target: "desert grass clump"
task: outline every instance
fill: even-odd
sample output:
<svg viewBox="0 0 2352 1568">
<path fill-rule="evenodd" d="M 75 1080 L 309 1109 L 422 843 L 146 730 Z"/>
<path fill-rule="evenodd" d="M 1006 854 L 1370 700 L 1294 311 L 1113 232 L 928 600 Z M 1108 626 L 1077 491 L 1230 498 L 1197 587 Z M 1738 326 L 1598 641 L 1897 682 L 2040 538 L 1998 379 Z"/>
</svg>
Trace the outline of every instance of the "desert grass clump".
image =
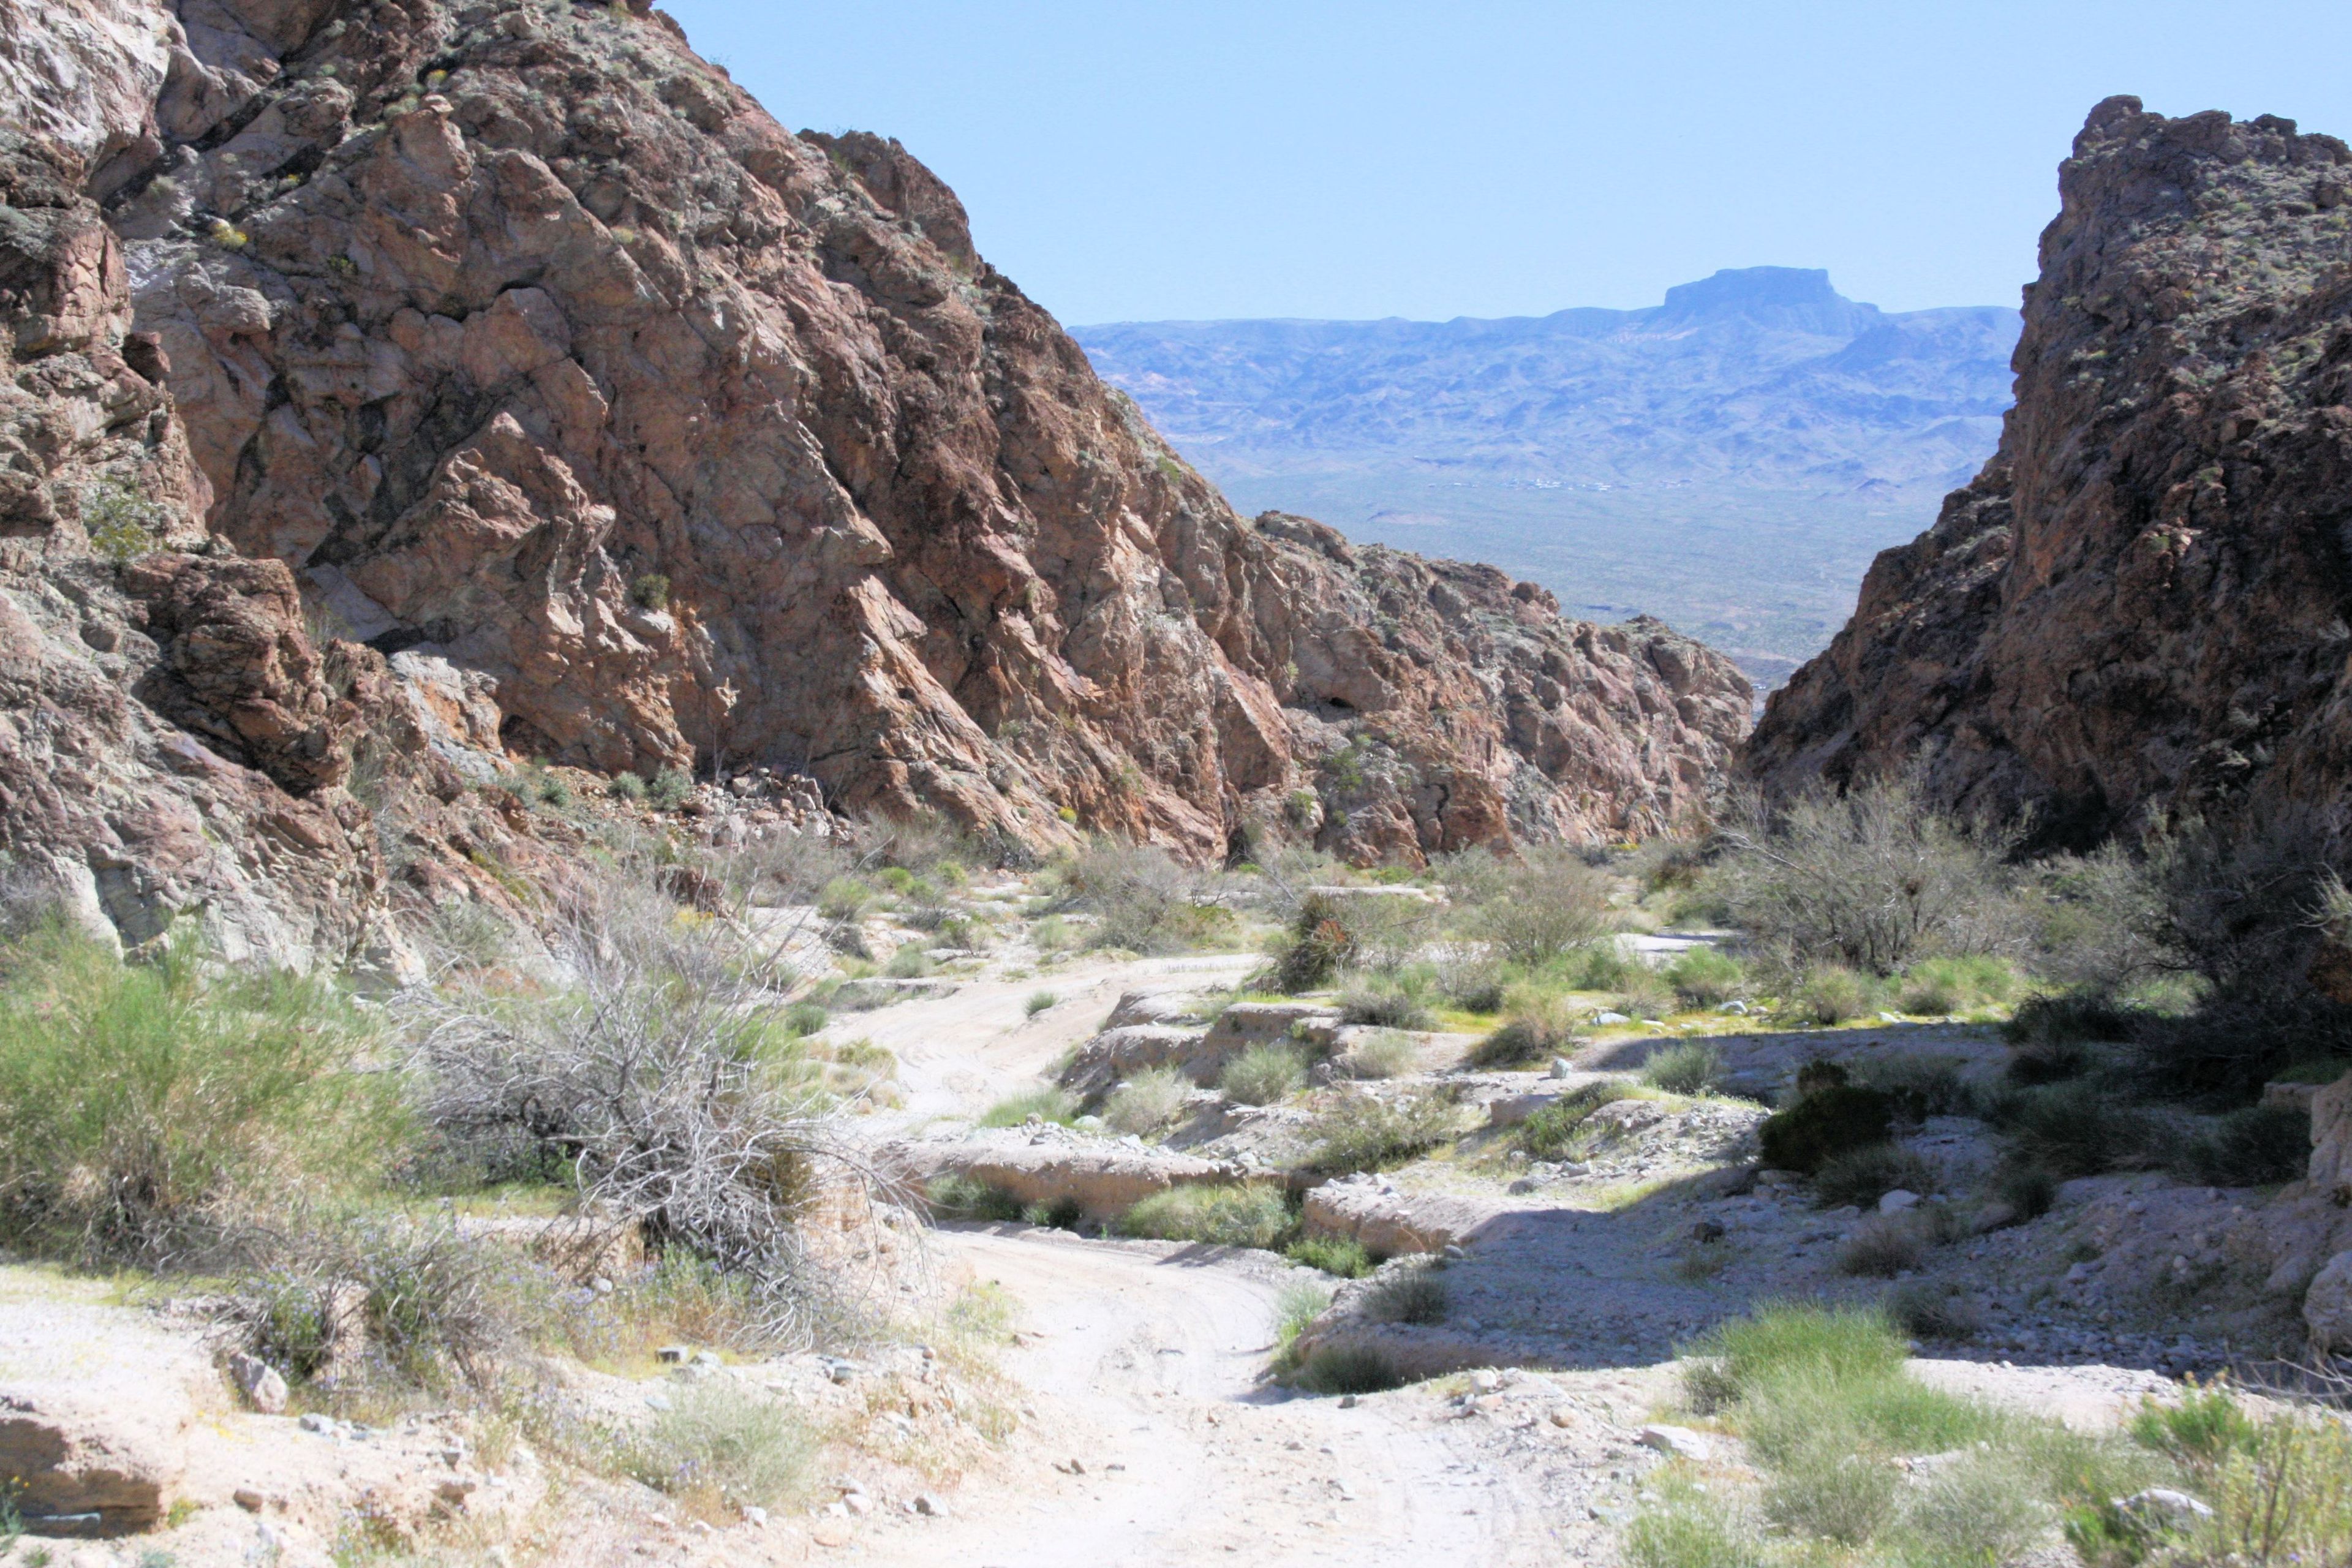
<svg viewBox="0 0 2352 1568">
<path fill-rule="evenodd" d="M 1553 1057 L 1570 1053 L 1581 1043 L 1575 1036 L 1570 1008 L 1559 995 L 1546 992 L 1524 990 L 1513 996 L 1502 1025 L 1474 1048 L 1469 1058 L 1470 1065 L 1488 1068 L 1508 1068 L 1549 1061 Z"/>
<path fill-rule="evenodd" d="M 1391 1356 L 1375 1346 L 1355 1344 L 1320 1345 L 1306 1357 L 1293 1382 L 1311 1393 L 1325 1395 L 1368 1394 L 1402 1387 L 1407 1379 Z"/>
<path fill-rule="evenodd" d="M 1629 1097 L 1630 1088 L 1610 1079 L 1586 1084 L 1564 1095 L 1551 1104 L 1540 1108 L 1521 1123 L 1516 1137 L 1517 1147 L 1534 1160 L 1550 1161 L 1572 1157 L 1580 1152 L 1588 1141 L 1586 1121 L 1602 1106 Z"/>
<path fill-rule="evenodd" d="M 939 1218 L 998 1222 L 1016 1221 L 1023 1217 L 1024 1205 L 1019 1196 L 958 1172 L 934 1177 L 925 1190 L 924 1198 L 931 1213 Z"/>
<path fill-rule="evenodd" d="M 1897 988 L 1898 1010 L 1907 1015 L 1949 1015 L 2011 1002 L 2023 987 L 2015 969 L 2007 959 L 1994 953 L 1923 959 L 1910 965 L 1902 975 Z"/>
<path fill-rule="evenodd" d="M 1402 1031 L 1383 1029 L 1351 1043 L 1346 1050 L 1332 1059 L 1335 1068 L 1347 1077 L 1360 1080 L 1381 1080 L 1402 1076 L 1412 1071 L 1419 1060 L 1419 1050 L 1412 1039 Z"/>
<path fill-rule="evenodd" d="M 1850 968 L 1833 964 L 1818 967 L 1806 973 L 1792 997 L 1801 1019 L 1833 1027 L 1864 1016 L 1874 1009 L 1876 990 L 1871 982 Z"/>
<path fill-rule="evenodd" d="M 1392 1264 L 1374 1277 L 1360 1299 L 1360 1311 L 1372 1321 L 1427 1326 L 1444 1321 L 1449 1308 L 1449 1295 L 1444 1277 L 1426 1260 Z"/>
<path fill-rule="evenodd" d="M 1734 957 L 1713 947 L 1703 946 L 1689 948 L 1664 968 L 1661 977 L 1673 987 L 1682 1002 L 1693 1007 L 1713 1007 L 1740 996 L 1748 987 L 1746 966 Z"/>
<path fill-rule="evenodd" d="M 1717 1329 L 1687 1351 L 1684 1384 L 1689 1404 L 1742 1438 L 1761 1479 L 1753 1488 L 1711 1477 L 1703 1487 L 1686 1471 L 1666 1471 L 1627 1534 L 1630 1559 L 1651 1568 L 1748 1563 L 1789 1568 L 1824 1562 L 1888 1563 L 1906 1568 L 1956 1568 L 2016 1561 L 2063 1521 L 2081 1547 L 2075 1519 L 2153 1483 L 2174 1484 L 2178 1473 L 2125 1441 L 2072 1432 L 2061 1425 L 1938 1391 L 1909 1374 L 1904 1326 L 1882 1310 L 1780 1302 Z M 1933 1468 L 1898 1465 L 1924 1456 L 1939 1456 Z M 2086 1550 L 2084 1562 L 2108 1560 Z"/>
<path fill-rule="evenodd" d="M 1714 1091 L 1721 1082 L 1726 1066 L 1719 1047 L 1707 1041 L 1685 1041 L 1653 1053 L 1642 1065 L 1642 1079 L 1653 1088 L 1685 1096 L 1697 1096 Z"/>
<path fill-rule="evenodd" d="M 1322 1105 L 1301 1130 L 1309 1143 L 1308 1168 L 1328 1175 L 1383 1169 L 1406 1163 L 1448 1142 L 1455 1135 L 1458 1115 L 1454 1103 L 1442 1089 L 1412 1089 L 1386 1098 L 1360 1089 L 1340 1090 Z"/>
<path fill-rule="evenodd" d="M 1174 1068 L 1145 1068 L 1118 1086 L 1106 1100 L 1102 1111 L 1104 1122 L 1121 1134 L 1147 1136 L 1158 1132 L 1179 1117 L 1195 1089 L 1191 1080 Z"/>
<path fill-rule="evenodd" d="M 743 1387 L 729 1377 L 712 1377 L 672 1392 L 669 1408 L 659 1413 L 649 1427 L 625 1444 L 623 1470 L 635 1479 L 677 1498 L 699 1516 L 732 1522 L 745 1507 L 777 1508 L 798 1500 L 805 1492 L 820 1446 L 818 1436 L 792 1405 Z"/>
<path fill-rule="evenodd" d="M 1338 1001 L 1345 1023 L 1409 1030 L 1424 1030 L 1433 1027 L 1436 1020 L 1426 1000 L 1427 984 L 1414 984 L 1407 976 L 1391 974 L 1371 976 L 1345 989 Z"/>
<path fill-rule="evenodd" d="M 1061 999 L 1057 993 L 1042 989 L 1032 993 L 1024 1002 L 1024 1017 L 1034 1018 L 1057 1005 Z"/>
<path fill-rule="evenodd" d="M 1276 989 L 1291 994 L 1315 990 L 1328 984 L 1341 970 L 1356 962 L 1361 950 L 1355 911 L 1343 909 L 1339 900 L 1321 893 L 1310 893 L 1301 900 L 1288 931 L 1275 948 L 1274 981 Z"/>
<path fill-rule="evenodd" d="M 1916 1268 L 1928 1249 L 1928 1238 L 1920 1221 L 1906 1214 L 1872 1215 L 1862 1222 L 1840 1247 L 1836 1260 L 1838 1268 L 1847 1275 L 1888 1279 Z"/>
<path fill-rule="evenodd" d="M 1979 1108 L 1979 1095 L 1964 1076 L 1965 1063 L 1956 1057 L 1902 1053 L 1860 1058 L 1848 1064 L 1851 1083 L 1888 1095 L 1913 1121 L 1938 1115 L 1974 1114 Z"/>
<path fill-rule="evenodd" d="M 1221 1246 L 1264 1248 L 1275 1247 L 1296 1226 L 1296 1217 L 1279 1187 L 1260 1184 L 1229 1186 L 1182 1184 L 1143 1199 L 1118 1219 L 1119 1234 L 1132 1237 L 1192 1242 Z"/>
<path fill-rule="evenodd" d="M 1826 1159 L 1814 1174 L 1815 1201 L 1825 1209 L 1851 1205 L 1871 1209 L 1888 1191 L 1906 1190 L 1923 1196 L 1935 1192 L 1940 1179 L 1933 1166 L 1919 1155 L 1889 1142 L 1847 1151 Z"/>
<path fill-rule="evenodd" d="M 157 1267 L 194 1263 L 241 1234 L 260 1213 L 278 1211 L 287 1192 L 360 1192 L 384 1178 L 405 1131 L 391 1079 L 354 1070 L 374 1030 L 329 986 L 278 973 L 215 970 L 201 963 L 192 941 L 171 942 L 150 963 L 127 964 L 78 934 L 47 924 L 16 940 L 0 956 L 0 1239 L 61 1260 Z"/>
<path fill-rule="evenodd" d="M 2311 1154 L 2310 1116 L 2306 1110 L 2259 1104 L 2219 1116 L 2178 1145 L 2172 1164 L 2189 1181 L 2216 1186 L 2255 1186 L 2293 1181 L 2305 1174 Z"/>
<path fill-rule="evenodd" d="M 1993 1123 L 2007 1135 L 2011 1160 L 2019 1164 L 2035 1166 L 2063 1179 L 2153 1164 L 2151 1150 L 2160 1137 L 2157 1122 L 2113 1087 L 2088 1079 L 2009 1093 L 1991 1109 Z"/>
<path fill-rule="evenodd" d="M 1330 1287 L 1308 1280 L 1286 1284 L 1277 1292 L 1273 1372 L 1278 1376 L 1296 1373 L 1300 1363 L 1297 1346 L 1302 1335 L 1328 1307 L 1332 1294 Z"/>
<path fill-rule="evenodd" d="M 1047 1085 L 1003 1098 L 991 1106 L 980 1120 L 979 1125 L 992 1129 L 1026 1124 L 1032 1119 L 1068 1126 L 1078 1114 L 1078 1097 L 1059 1086 Z"/>
<path fill-rule="evenodd" d="M 1308 1068 L 1303 1051 L 1282 1044 L 1262 1044 L 1249 1047 L 1227 1061 L 1219 1078 L 1219 1088 L 1227 1099 L 1240 1104 L 1265 1105 L 1277 1102 L 1305 1088 Z"/>
</svg>

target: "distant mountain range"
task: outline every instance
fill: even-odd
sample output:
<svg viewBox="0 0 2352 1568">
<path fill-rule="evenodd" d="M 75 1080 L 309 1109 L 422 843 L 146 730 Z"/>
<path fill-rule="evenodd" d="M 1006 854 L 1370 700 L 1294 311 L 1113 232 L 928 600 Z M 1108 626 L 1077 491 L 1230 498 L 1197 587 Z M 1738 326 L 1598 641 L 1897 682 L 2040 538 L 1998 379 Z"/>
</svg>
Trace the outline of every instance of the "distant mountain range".
<svg viewBox="0 0 2352 1568">
<path fill-rule="evenodd" d="M 1535 319 L 1345 321 L 1286 320 L 1120 323 L 1072 329 L 1102 375 L 1134 397 L 1163 432 L 1247 510 L 1273 505 L 1318 515 L 1354 534 L 1441 553 L 1493 560 L 1549 584 L 1587 613 L 1654 612 L 1730 649 L 1768 683 L 1821 646 L 1847 612 L 1871 554 L 1924 528 L 1943 491 L 1966 482 L 1998 442 L 2020 320 L 2014 309 L 1979 306 L 1893 313 L 1842 297 L 1822 270 L 1753 267 L 1672 289 L 1654 309 L 1573 309 Z"/>
</svg>

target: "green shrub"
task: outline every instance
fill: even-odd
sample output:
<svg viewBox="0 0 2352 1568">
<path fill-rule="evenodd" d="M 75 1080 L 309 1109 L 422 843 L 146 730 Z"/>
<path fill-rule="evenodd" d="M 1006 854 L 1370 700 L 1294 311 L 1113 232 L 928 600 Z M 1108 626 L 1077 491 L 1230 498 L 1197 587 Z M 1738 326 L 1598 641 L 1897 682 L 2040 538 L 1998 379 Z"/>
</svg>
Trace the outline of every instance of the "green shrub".
<svg viewBox="0 0 2352 1568">
<path fill-rule="evenodd" d="M 982 1127 L 1010 1127 L 1024 1124 L 1034 1115 L 1045 1121 L 1066 1125 L 1074 1121 L 1078 1111 L 1078 1099 L 1067 1089 L 1048 1085 L 1002 1099 L 990 1107 L 978 1122 Z"/>
<path fill-rule="evenodd" d="M 1648 972 L 1648 965 L 1628 953 L 1615 939 L 1601 939 L 1579 948 L 1544 968 L 1543 972 L 1577 991 L 1609 992 L 1622 988 L 1636 974 Z"/>
<path fill-rule="evenodd" d="M 2234 1456 L 2253 1453 L 2260 1445 L 2260 1426 L 2222 1388 L 2192 1389 L 2178 1401 L 2167 1404 L 2145 1397 L 2127 1427 L 2135 1440 L 2195 1471 L 2210 1475 Z"/>
<path fill-rule="evenodd" d="M 1089 941 L 1093 946 L 1118 948 L 1140 953 L 1181 952 L 1210 940 L 1231 922 L 1229 912 L 1202 900 L 1199 877 L 1154 847 L 1099 840 L 1079 855 L 1062 875 L 1074 903 L 1097 917 Z"/>
<path fill-rule="evenodd" d="M 1066 1196 L 1055 1200 L 1034 1202 L 1023 1207 L 1020 1217 L 1022 1222 L 1034 1226 L 1077 1232 L 1084 1217 L 1084 1207 L 1076 1196 Z"/>
<path fill-rule="evenodd" d="M 1867 1058 L 1853 1063 L 1849 1081 L 1890 1095 L 1908 1118 L 1920 1121 L 1934 1115 L 1974 1114 L 1978 1109 L 1978 1096 L 1964 1077 L 1965 1063 L 1958 1058 L 1903 1053 Z"/>
<path fill-rule="evenodd" d="M 1823 966 L 1809 973 L 1794 996 L 1802 1018 L 1825 1026 L 1837 1026 L 1872 1012 L 1874 999 L 1873 987 L 1861 974 L 1842 966 Z"/>
<path fill-rule="evenodd" d="M 1720 1085 L 1725 1065 L 1720 1049 L 1708 1041 L 1685 1041 L 1650 1054 L 1642 1066 L 1642 1078 L 1646 1084 L 1670 1093 L 1696 1096 L 1711 1092 Z"/>
<path fill-rule="evenodd" d="M 1040 990 L 1031 994 L 1025 1000 L 1024 1005 L 1024 1017 L 1033 1018 L 1058 1005 L 1060 998 L 1056 993 L 1049 990 Z"/>
<path fill-rule="evenodd" d="M 185 1260 L 296 1193 L 317 1196 L 364 1186 L 383 1176 L 404 1131 L 389 1076 L 351 1070 L 370 1033 L 361 1016 L 324 984 L 274 972 L 206 972 L 189 943 L 173 943 L 152 963 L 127 966 L 83 938 L 42 927 L 0 953 L 0 1237 L 53 1257 L 155 1265 Z"/>
<path fill-rule="evenodd" d="M 2019 1219 L 2032 1219 L 2047 1213 L 2055 1202 L 2059 1181 L 2051 1172 L 2040 1166 L 2028 1163 L 2005 1164 L 1997 1178 L 1994 1189 L 1997 1199 Z"/>
<path fill-rule="evenodd" d="M 1693 1007 L 1713 1007 L 1739 996 L 1747 987 L 1746 968 L 1736 959 L 1716 948 L 1701 946 L 1686 950 L 1664 969 L 1662 975 L 1682 1000 Z"/>
<path fill-rule="evenodd" d="M 1297 1222 L 1280 1187 L 1265 1184 L 1219 1186 L 1186 1184 L 1147 1197 L 1127 1212 L 1117 1224 L 1120 1234 L 1132 1237 L 1192 1242 L 1231 1247 L 1266 1248 L 1276 1247 Z"/>
<path fill-rule="evenodd" d="M 1364 1316 L 1373 1321 L 1427 1326 L 1442 1322 L 1448 1313 L 1449 1295 L 1444 1277 L 1425 1261 L 1397 1265 L 1375 1278 L 1363 1295 L 1360 1307 Z"/>
<path fill-rule="evenodd" d="M 928 977 L 936 971 L 937 963 L 920 945 L 911 941 L 894 951 L 884 967 L 884 973 L 892 978 L 913 979 Z"/>
<path fill-rule="evenodd" d="M 1295 1047 L 1277 1044 L 1262 1044 L 1249 1047 L 1227 1061 L 1220 1077 L 1219 1087 L 1228 1099 L 1241 1104 L 1262 1105 L 1276 1103 L 1306 1087 L 1307 1068 L 1303 1053 Z"/>
<path fill-rule="evenodd" d="M 1631 1090 L 1614 1080 L 1603 1080 L 1580 1086 L 1532 1113 L 1519 1127 L 1515 1137 L 1518 1147 L 1535 1160 L 1553 1161 L 1571 1155 L 1581 1147 L 1584 1124 L 1591 1115 L 1603 1105 L 1627 1098 Z"/>
<path fill-rule="evenodd" d="M 2074 1047 L 2093 1043 L 2129 1041 L 2136 1026 L 2132 1015 L 2104 994 L 2075 992 L 2031 997 L 2020 1005 L 2001 1032 L 2012 1045 L 2026 1047 Z M 2084 1060 L 2085 1056 L 2079 1053 L 2064 1059 Z M 2051 1081 L 2021 1078 L 2019 1081 Z"/>
<path fill-rule="evenodd" d="M 1507 983 L 1503 967 L 1488 960 L 1454 963 L 1442 971 L 1438 983 L 1438 993 L 1454 1007 L 1470 1013 L 1489 1014 L 1499 1012 L 1505 1004 Z"/>
<path fill-rule="evenodd" d="M 1673 1012 L 1678 1002 L 1677 993 L 1661 973 L 1643 964 L 1636 963 L 1627 973 L 1614 992 L 1612 1004 L 1615 1010 L 1639 1019 L 1658 1016 Z"/>
<path fill-rule="evenodd" d="M 667 575 L 656 572 L 648 572 L 636 576 L 631 584 L 631 598 L 639 607 L 656 612 L 667 610 L 672 584 Z"/>
<path fill-rule="evenodd" d="M 1814 1186 L 1817 1202 L 1825 1208 L 1851 1205 L 1871 1209 L 1887 1191 L 1902 1189 L 1925 1196 L 1935 1191 L 1939 1180 L 1935 1169 L 1918 1154 L 1890 1142 L 1871 1145 L 1833 1155 L 1823 1162 L 1815 1173 Z"/>
<path fill-rule="evenodd" d="M 1106 1124 L 1122 1134 L 1149 1135 L 1165 1127 L 1181 1112 L 1195 1087 L 1191 1080 L 1173 1068 L 1144 1068 L 1118 1086 L 1107 1100 L 1102 1113 Z"/>
<path fill-rule="evenodd" d="M 1410 1161 L 1450 1141 L 1454 1136 L 1457 1113 L 1454 1103 L 1440 1090 L 1416 1089 L 1388 1100 L 1361 1090 L 1343 1091 L 1326 1102 L 1301 1129 L 1309 1145 L 1308 1168 L 1328 1175 L 1383 1169 Z"/>
<path fill-rule="evenodd" d="M 2215 1186 L 2255 1186 L 2297 1180 L 2305 1173 L 2311 1152 L 2310 1116 L 2305 1109 L 2256 1105 L 2225 1114 L 2179 1144 L 2173 1165 L 2186 1180 Z"/>
<path fill-rule="evenodd" d="M 2160 1136 L 2155 1125 L 2141 1109 L 2123 1101 L 2116 1090 L 2087 1079 L 2011 1093 L 1995 1110 L 1994 1121 L 2007 1134 L 2012 1157 L 2019 1163 L 2038 1166 L 2063 1179 L 2148 1164 L 2150 1148 Z"/>
<path fill-rule="evenodd" d="M 824 919 L 838 922 L 853 923 L 862 919 L 878 897 L 875 889 L 862 879 L 855 878 L 836 878 L 825 882 L 818 896 L 817 908 Z"/>
<path fill-rule="evenodd" d="M 607 792 L 614 798 L 626 802 L 642 803 L 647 799 L 648 786 L 643 778 L 633 773 L 622 773 L 613 776 L 607 783 Z"/>
<path fill-rule="evenodd" d="M 1300 1338 L 1329 1305 L 1332 1290 L 1320 1283 L 1295 1282 L 1284 1285 L 1277 1293 L 1275 1348 L 1271 1369 L 1278 1375 L 1296 1373 L 1298 1368 L 1297 1343 Z"/>
<path fill-rule="evenodd" d="M 647 803 L 658 810 L 670 811 L 679 808 L 692 794 L 694 787 L 690 775 L 681 769 L 672 766 L 660 769 L 649 784 L 647 794 Z"/>
<path fill-rule="evenodd" d="M 793 1035 L 803 1037 L 814 1035 L 825 1028 L 831 1020 L 826 1007 L 813 1000 L 804 999 L 791 1005 L 784 1012 L 783 1021 L 786 1027 Z"/>
<path fill-rule="evenodd" d="M 1878 1091 L 1840 1082 L 1802 1096 L 1794 1104 L 1768 1117 L 1759 1129 L 1762 1157 L 1766 1165 L 1811 1175 L 1830 1158 L 1888 1141 L 1895 1108 L 1892 1097 Z"/>
<path fill-rule="evenodd" d="M 952 1173 L 933 1178 L 925 1190 L 925 1199 L 933 1215 L 940 1218 L 1003 1222 L 1021 1219 L 1024 1206 L 1018 1196 L 959 1173 Z"/>
<path fill-rule="evenodd" d="M 1288 1244 L 1283 1253 L 1290 1261 L 1343 1278 L 1359 1279 L 1370 1274 L 1378 1264 L 1360 1244 L 1354 1239 L 1323 1237 L 1304 1237 Z"/>
<path fill-rule="evenodd" d="M 1967 1299 L 1956 1293 L 1957 1287 L 1937 1287 L 1919 1281 L 1898 1288 L 1887 1299 L 1887 1313 L 1904 1331 L 1917 1339 L 1959 1341 L 1969 1339 L 1981 1326 L 1980 1315 Z"/>
<path fill-rule="evenodd" d="M 1695 1485 L 1683 1478 L 1668 1475 L 1645 1490 L 1650 1494 L 1626 1530 L 1622 1545 L 1630 1568 L 1778 1568 L 1784 1559 L 1767 1546 L 1761 1525 L 1737 1497 L 1727 1499 L 1719 1489 Z"/>
</svg>

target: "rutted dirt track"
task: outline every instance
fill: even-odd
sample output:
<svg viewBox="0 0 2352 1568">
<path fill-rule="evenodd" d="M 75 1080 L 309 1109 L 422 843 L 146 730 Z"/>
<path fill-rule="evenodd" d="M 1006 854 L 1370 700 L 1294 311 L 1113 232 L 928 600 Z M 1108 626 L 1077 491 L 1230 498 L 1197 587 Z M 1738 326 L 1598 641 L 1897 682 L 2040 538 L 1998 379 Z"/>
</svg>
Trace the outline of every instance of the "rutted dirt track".
<svg viewBox="0 0 2352 1568">
<path fill-rule="evenodd" d="M 940 1242 L 980 1279 L 997 1281 L 1021 1304 L 1024 1345 L 1008 1353 L 1005 1369 L 1037 1397 L 1030 1435 L 1056 1466 L 1076 1460 L 1084 1474 L 1045 1469 L 1042 1485 L 966 1489 L 963 1517 L 878 1548 L 887 1563 L 1002 1564 L 1006 1568 L 1230 1563 L 1499 1563 L 1558 1560 L 1540 1547 L 1539 1500 L 1517 1473 L 1485 1462 L 1486 1430 L 1439 1417 L 1442 1401 L 1426 1392 L 1371 1396 L 1347 1409 L 1335 1400 L 1290 1398 L 1259 1385 L 1276 1312 L 1276 1271 L 1262 1260 L 1198 1247 L 1082 1240 L 1060 1232 L 1005 1226 L 946 1232 Z"/>
</svg>

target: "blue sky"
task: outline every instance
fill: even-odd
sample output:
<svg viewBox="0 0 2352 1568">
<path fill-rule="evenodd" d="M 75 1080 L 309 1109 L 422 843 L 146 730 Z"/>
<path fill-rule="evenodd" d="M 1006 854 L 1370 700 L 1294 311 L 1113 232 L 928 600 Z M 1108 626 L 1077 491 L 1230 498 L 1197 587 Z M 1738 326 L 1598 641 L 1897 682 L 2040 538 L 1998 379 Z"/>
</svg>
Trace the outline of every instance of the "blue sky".
<svg viewBox="0 0 2352 1568">
<path fill-rule="evenodd" d="M 1654 304 L 1668 286 L 1735 265 L 1822 266 L 1845 293 L 1891 308 L 2014 302 L 2055 201 L 2054 171 L 2087 109 L 2106 93 L 2135 92 L 2161 112 L 2278 113 L 2352 138 L 2352 4 L 2132 3 L 1590 4 L 1096 0 L 866 0 L 815 5 L 758 0 L 662 0 L 697 43 L 793 129 L 864 129 L 896 136 L 960 191 L 988 258 L 1065 321 L 1259 316 L 1444 318 Z"/>
</svg>

